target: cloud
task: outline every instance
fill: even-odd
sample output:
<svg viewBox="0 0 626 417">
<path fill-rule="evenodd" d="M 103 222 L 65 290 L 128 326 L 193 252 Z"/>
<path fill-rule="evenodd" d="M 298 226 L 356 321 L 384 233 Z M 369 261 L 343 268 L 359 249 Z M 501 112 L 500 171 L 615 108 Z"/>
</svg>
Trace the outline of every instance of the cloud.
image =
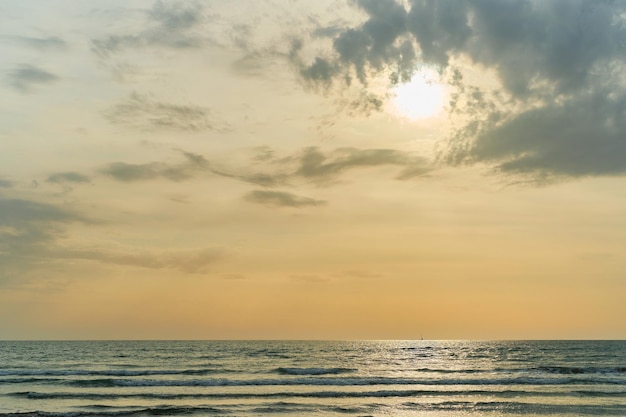
<svg viewBox="0 0 626 417">
<path fill-rule="evenodd" d="M 75 172 L 62 172 L 53 174 L 48 177 L 47 182 L 54 183 L 88 183 L 92 180 L 88 176 Z"/>
<path fill-rule="evenodd" d="M 626 173 L 626 93 L 614 94 L 607 91 L 581 96 L 576 100 L 569 100 L 562 104 L 554 104 L 526 111 L 476 134 L 470 148 L 462 149 L 461 156 L 468 160 L 487 161 L 494 161 L 500 170 L 507 173 L 532 174 L 538 178 L 594 176 L 622 174 Z M 458 157 L 452 153 L 451 157 Z"/>
<path fill-rule="evenodd" d="M 170 164 L 162 162 L 153 162 L 142 164 L 133 164 L 122 162 L 116 162 L 112 163 L 100 170 L 100 172 L 122 182 L 130 182 L 152 180 L 162 178 L 177 182 L 189 179 L 193 177 L 200 172 L 210 172 L 209 163 L 204 157 L 193 153 L 183 152 L 186 160 L 178 164 Z"/>
<path fill-rule="evenodd" d="M 102 57 L 107 57 L 112 53 L 125 48 L 158 47 L 181 49 L 198 48 L 204 44 L 203 39 L 199 36 L 193 33 L 192 29 L 202 21 L 202 8 L 198 2 L 180 2 L 176 3 L 157 1 L 151 10 L 146 12 L 149 28 L 134 34 L 112 35 L 104 39 L 93 40 L 93 51 Z"/>
<path fill-rule="evenodd" d="M 318 206 L 326 204 L 326 201 L 320 200 L 316 200 L 311 198 L 299 196 L 288 192 L 261 190 L 253 190 L 244 197 L 248 201 L 261 204 L 272 207 L 292 207 L 297 208 L 314 206 Z"/>
<path fill-rule="evenodd" d="M 151 249 L 113 245 L 106 247 L 74 247 L 62 242 L 67 242 L 67 227 L 72 223 L 97 224 L 94 221 L 76 212 L 49 204 L 21 199 L 15 199 L 0 197 L 0 287 L 6 286 L 21 287 L 34 280 L 45 281 L 52 265 L 61 261 L 94 261 L 114 265 L 130 266 L 155 269 L 173 269 L 188 273 L 202 273 L 207 271 L 209 267 L 224 256 L 224 250 L 217 248 L 208 248 L 177 250 Z"/>
<path fill-rule="evenodd" d="M 150 180 L 158 178 L 165 178 L 174 181 L 180 181 L 192 177 L 186 165 L 175 166 L 171 166 L 165 163 L 155 162 L 143 164 L 131 164 L 123 162 L 114 162 L 101 170 L 102 173 L 107 174 L 119 181 L 130 182 L 145 180 Z"/>
<path fill-rule="evenodd" d="M 152 162 L 141 164 L 134 164 L 123 162 L 114 162 L 101 169 L 100 172 L 122 182 L 129 182 L 153 180 L 161 178 L 176 182 L 188 180 L 201 175 L 213 175 L 232 179 L 252 184 L 269 187 L 285 184 L 285 174 L 275 173 L 249 172 L 249 169 L 237 169 L 219 168 L 199 154 L 181 151 L 185 158 L 183 162 L 175 164 L 163 162 Z"/>
<path fill-rule="evenodd" d="M 200 22 L 200 18 L 201 8 L 199 4 L 191 2 L 168 3 L 158 0 L 149 12 L 149 16 L 159 23 L 165 29 L 172 31 L 178 31 L 188 29 Z"/>
<path fill-rule="evenodd" d="M 300 274 L 296 275 L 290 275 L 289 277 L 294 280 L 299 282 L 313 284 L 317 284 L 328 283 L 329 279 L 328 278 L 317 275 L 307 274 Z"/>
<path fill-rule="evenodd" d="M 416 176 L 425 174 L 431 170 L 428 162 L 425 158 L 415 157 L 401 151 L 390 149 L 371 149 L 339 148 L 326 154 L 316 147 L 311 147 L 305 149 L 298 157 L 298 167 L 294 174 L 315 181 L 327 182 L 335 179 L 349 169 L 389 165 L 394 165 L 406 167 L 398 177 L 400 179 L 406 179 Z"/>
<path fill-rule="evenodd" d="M 14 186 L 14 184 L 12 181 L 0 179 L 0 188 L 10 188 Z"/>
<path fill-rule="evenodd" d="M 28 200 L 0 197 L 0 224 L 9 227 L 28 228 L 29 224 L 40 222 L 56 222 L 85 221 L 83 217 L 70 211 L 51 205 Z"/>
<path fill-rule="evenodd" d="M 388 165 L 397 166 L 402 168 L 396 178 L 402 180 L 427 175 L 433 168 L 430 162 L 424 158 L 400 151 L 389 149 L 373 149 L 339 148 L 325 153 L 317 147 L 310 147 L 291 155 L 279 157 L 269 148 L 264 147 L 255 149 L 255 154 L 250 157 L 250 163 L 245 167 L 228 167 L 220 166 L 201 155 L 189 152 L 181 151 L 186 160 L 175 164 L 157 161 L 140 164 L 121 162 L 113 162 L 98 171 L 121 182 L 131 182 L 164 179 L 176 182 L 188 180 L 201 175 L 212 175 L 266 187 L 290 186 L 293 182 L 302 181 L 314 182 L 319 185 L 330 185 L 349 170 Z"/>
<path fill-rule="evenodd" d="M 8 72 L 7 77 L 10 84 L 16 89 L 23 92 L 27 92 L 31 90 L 33 86 L 53 83 L 59 79 L 57 76 L 49 72 L 31 65 L 22 65 Z"/>
<path fill-rule="evenodd" d="M 558 0 L 543 2 L 524 0 L 467 0 L 453 3 L 434 0 L 411 0 L 408 8 L 393 0 L 356 0 L 355 4 L 368 15 L 366 21 L 357 28 L 346 28 L 333 38 L 334 60 L 327 65 L 338 67 L 343 79 L 352 74 L 365 83 L 371 71 L 391 68 L 409 77 L 421 64 L 447 66 L 453 56 L 465 54 L 475 62 L 496 70 L 507 89 L 519 95 L 523 95 L 534 89 L 540 90 L 546 86 L 536 83 L 541 80 L 552 81 L 555 91 L 562 92 L 580 89 L 593 75 L 599 65 L 621 60 L 626 38 L 623 15 L 626 5 L 618 2 L 589 2 Z M 318 59 L 309 68 L 320 65 Z"/>
<path fill-rule="evenodd" d="M 243 169 L 218 167 L 201 155 L 189 152 L 180 151 L 186 159 L 182 162 L 175 164 L 163 162 L 152 162 L 141 164 L 134 164 L 123 162 L 114 162 L 101 169 L 100 173 L 107 175 L 119 181 L 126 182 L 153 180 L 161 178 L 176 182 L 188 180 L 201 175 L 213 175 L 232 179 L 256 185 L 272 187 L 273 186 L 284 185 L 287 175 L 279 172 L 266 173 L 262 172 L 253 172 L 249 168 Z"/>
<path fill-rule="evenodd" d="M 20 44 L 40 50 L 59 49 L 64 49 L 67 45 L 65 41 L 58 37 L 54 36 L 42 38 L 29 37 L 21 36 L 7 38 Z"/>
<path fill-rule="evenodd" d="M 242 172 L 235 173 L 226 171 L 222 169 L 217 169 L 213 168 L 210 172 L 223 177 L 230 178 L 244 182 L 256 185 L 270 187 L 285 185 L 288 176 L 280 172 L 272 173 L 250 172 L 245 172 L 245 170 L 239 170 Z"/>
<path fill-rule="evenodd" d="M 188 273 L 202 273 L 207 272 L 209 267 L 223 257 L 223 251 L 216 248 L 193 249 L 187 250 L 150 250 L 134 248 L 103 248 L 81 249 L 56 248 L 49 251 L 48 255 L 56 259 L 63 259 L 97 261 L 108 264 L 139 267 L 153 269 L 173 269 Z"/>
<path fill-rule="evenodd" d="M 328 35 L 333 47 L 328 53 L 308 61 L 302 56 L 303 44 L 296 42 L 292 57 L 303 80 L 324 86 L 335 85 L 348 86 L 356 80 L 366 87 L 373 76 L 389 75 L 392 83 L 406 81 L 422 66 L 432 67 L 449 76 L 454 91 L 451 107 L 459 117 L 442 159 L 450 163 L 490 162 L 502 171 L 540 177 L 551 176 L 562 177 L 623 174 L 626 170 L 623 139 L 626 135 L 623 103 L 626 95 L 626 3 L 613 1 L 592 2 L 561 0 L 540 1 L 526 0 L 465 0 L 454 2 L 431 0 L 357 0 L 352 3 L 367 15 L 360 25 L 316 32 L 315 36 Z M 483 86 L 472 85 L 463 79 L 463 71 L 473 65 L 478 72 L 495 74 L 499 87 L 489 91 Z"/>
<path fill-rule="evenodd" d="M 48 204 L 21 199 L 15 199 L 0 197 L 0 266 L 0 285 L 13 282 L 20 279 L 22 273 L 43 262 L 42 258 L 57 239 L 63 236 L 65 225 L 76 222 L 89 222 L 86 218 L 74 212 Z"/>
<path fill-rule="evenodd" d="M 427 174 L 433 169 L 432 165 L 427 159 L 398 150 L 388 149 L 374 149 L 340 148 L 324 152 L 317 147 L 308 147 L 291 155 L 279 156 L 271 149 L 267 147 L 256 148 L 256 153 L 252 158 L 250 166 L 255 166 L 256 172 L 250 168 L 218 168 L 211 166 L 210 171 L 214 174 L 266 187 L 288 186 L 300 181 L 312 182 L 321 185 L 330 185 L 351 170 L 360 169 L 389 165 L 402 168 L 396 179 L 406 180 Z"/>
<path fill-rule="evenodd" d="M 212 130 L 223 132 L 229 131 L 231 126 L 211 115 L 210 110 L 194 105 L 182 105 L 160 102 L 148 96 L 132 93 L 129 97 L 112 107 L 106 114 L 107 118 L 114 123 L 126 125 L 137 129 L 148 130 L 168 129 L 193 131 Z"/>
</svg>

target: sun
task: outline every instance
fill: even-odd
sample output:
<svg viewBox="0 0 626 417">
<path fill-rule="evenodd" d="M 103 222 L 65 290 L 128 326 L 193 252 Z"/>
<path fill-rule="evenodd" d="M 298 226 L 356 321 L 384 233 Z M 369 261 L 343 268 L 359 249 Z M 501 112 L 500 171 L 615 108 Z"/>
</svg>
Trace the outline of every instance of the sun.
<svg viewBox="0 0 626 417">
<path fill-rule="evenodd" d="M 442 113 L 444 106 L 446 94 L 445 86 L 439 82 L 439 76 L 435 71 L 427 69 L 423 69 L 414 74 L 410 81 L 405 83 L 400 84 L 393 88 L 391 102 L 391 112 L 399 116 L 414 121 L 436 117 Z"/>
</svg>

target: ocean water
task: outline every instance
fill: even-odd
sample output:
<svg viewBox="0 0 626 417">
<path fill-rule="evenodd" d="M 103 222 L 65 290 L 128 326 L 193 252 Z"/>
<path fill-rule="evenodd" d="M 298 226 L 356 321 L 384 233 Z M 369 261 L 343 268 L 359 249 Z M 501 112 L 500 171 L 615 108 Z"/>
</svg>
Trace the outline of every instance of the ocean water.
<svg viewBox="0 0 626 417">
<path fill-rule="evenodd" d="M 492 342 L 458 341 L 357 341 L 351 342 L 217 341 L 7 342 L 0 342 L 0 417 L 22 413 L 34 416 L 306 416 L 588 416 L 626 416 L 626 341 L 514 341 Z"/>
</svg>

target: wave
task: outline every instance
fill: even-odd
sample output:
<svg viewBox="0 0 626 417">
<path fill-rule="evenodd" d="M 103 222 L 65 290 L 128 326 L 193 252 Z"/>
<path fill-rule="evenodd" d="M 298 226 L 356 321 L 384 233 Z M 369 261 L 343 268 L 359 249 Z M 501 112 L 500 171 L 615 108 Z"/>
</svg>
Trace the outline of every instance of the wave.
<svg viewBox="0 0 626 417">
<path fill-rule="evenodd" d="M 41 370 L 29 369 L 27 370 L 0 370 L 0 376 L 118 376 L 123 377 L 146 376 L 157 376 L 161 375 L 165 376 L 176 375 L 204 375 L 228 373 L 237 373 L 238 371 L 227 369 L 186 369 L 178 370 L 174 369 L 154 370 L 143 369 L 133 370 L 67 370 Z"/>
<path fill-rule="evenodd" d="M 250 399 L 261 398 L 266 399 L 289 398 L 382 398 L 415 397 L 487 396 L 500 398 L 523 397 L 622 397 L 626 396 L 626 391 L 591 391 L 587 390 L 557 391 L 492 390 L 388 390 L 366 391 L 327 391 L 305 392 L 264 392 L 258 393 L 250 392 L 210 393 L 108 393 L 62 392 L 37 392 L 29 391 L 8 393 L 7 396 L 35 400 L 89 400 L 94 401 L 128 399 L 157 400 L 212 399 Z"/>
<path fill-rule="evenodd" d="M 626 374 L 626 367 L 580 367 L 558 366 L 538 366 L 540 367 L 530 368 L 531 371 L 536 371 L 555 374 Z"/>
<path fill-rule="evenodd" d="M 273 371 L 282 375 L 320 375 L 341 374 L 355 372 L 357 369 L 349 368 L 291 368 L 279 367 Z"/>
<path fill-rule="evenodd" d="M 190 415 L 240 415 L 243 407 L 223 406 L 219 408 L 207 406 L 160 406 L 158 407 L 137 408 L 131 410 L 117 409 L 109 411 L 102 410 L 92 411 L 54 412 L 37 411 L 10 413 L 0 413 L 1 417 L 114 417 L 137 416 L 167 416 Z M 344 407 L 332 406 L 321 404 L 308 404 L 281 402 L 260 405 L 256 405 L 244 411 L 244 412 L 256 414 L 269 414 L 296 413 L 300 414 L 309 413 L 319 414 L 320 410 L 353 414 L 367 410 L 375 407 L 371 406 L 351 407 Z"/>
<path fill-rule="evenodd" d="M 193 375 L 197 376 L 242 373 L 242 370 L 207 368 L 200 368 L 196 369 L 120 369 L 98 370 L 83 370 L 79 369 L 69 370 L 14 369 L 10 370 L 0 370 L 0 377 L 23 377 L 27 376 L 38 377 L 95 376 L 128 377 Z M 626 375 L 626 367 L 578 367 L 556 366 L 540 366 L 528 368 L 460 369 L 422 368 L 410 369 L 414 372 L 452 375 L 457 374 L 500 374 L 523 373 L 541 373 L 563 375 Z M 305 376 L 339 375 L 356 372 L 358 369 L 337 367 L 327 368 L 318 368 L 278 367 L 270 372 L 282 375 Z M 10 383 L 29 382 L 38 382 L 34 379 L 29 379 L 0 379 L 0 382 Z"/>
<path fill-rule="evenodd" d="M 479 374 L 483 373 L 488 374 L 494 373 L 501 374 L 524 373 L 537 373 L 560 374 L 564 375 L 593 374 L 609 375 L 613 374 L 617 375 L 626 374 L 626 367 L 582 367 L 560 366 L 537 366 L 539 367 L 522 368 L 524 367 L 514 368 L 494 368 L 474 369 L 470 368 L 458 369 L 428 368 L 422 368 L 412 369 L 410 371 L 428 373 L 455 374 Z"/>
<path fill-rule="evenodd" d="M 118 409 L 113 411 L 105 411 L 101 410 L 95 411 L 50 412 L 42 411 L 19 412 L 13 413 L 0 413 L 0 416 L 7 417 L 86 417 L 117 416 L 121 417 L 125 416 L 142 415 L 155 416 L 197 414 L 195 413 L 208 414 L 225 414 L 230 412 L 227 410 L 214 407 L 202 406 L 198 407 L 160 406 L 156 407 L 139 408 L 128 410 L 122 410 Z"/>
<path fill-rule="evenodd" d="M 60 378 L 0 378 L 0 385 L 5 384 L 22 384 L 26 383 L 27 384 L 31 383 L 40 384 L 55 384 L 60 382 L 67 381 Z"/>
<path fill-rule="evenodd" d="M 589 385 L 599 384 L 616 385 L 626 385 L 626 379 L 563 377 L 540 378 L 534 377 L 479 379 L 424 379 L 381 377 L 308 377 L 304 378 L 282 379 L 229 379 L 221 378 L 164 380 L 160 379 L 115 379 L 111 378 L 95 379 L 66 380 L 61 383 L 79 387 L 141 387 L 160 386 L 164 387 L 171 386 L 297 386 L 355 386 L 378 385 L 428 385 L 433 386 L 472 385 L 564 385 L 572 384 Z"/>
<path fill-rule="evenodd" d="M 555 404 L 508 401 L 446 401 L 448 402 L 430 403 L 422 403 L 408 402 L 401 405 L 402 409 L 414 411 L 467 411 L 485 413 L 491 413 L 495 412 L 499 415 L 564 415 L 581 416 L 579 415 L 619 416 L 626 415 L 626 405 L 618 404 L 605 404 L 601 405 L 593 404 Z"/>
<path fill-rule="evenodd" d="M 331 412 L 345 414 L 365 413 L 389 407 L 383 404 L 367 404 L 344 406 L 310 403 L 296 403 L 281 401 L 276 403 L 256 404 L 251 404 L 250 408 L 236 405 L 223 405 L 219 407 L 205 406 L 161 406 L 137 408 L 114 408 L 110 410 L 106 408 L 94 407 L 97 411 L 50 412 L 40 411 L 21 412 L 11 413 L 0 413 L 1 417 L 112 417 L 137 416 L 213 415 L 270 414 L 292 413 L 305 414 L 312 413 L 317 416 L 320 412 Z M 399 412 L 432 411 L 446 411 L 491 413 L 495 412 L 499 415 L 612 415 L 624 415 L 626 411 L 626 405 L 620 404 L 605 404 L 601 405 L 581 404 L 558 404 L 534 403 L 511 401 L 446 401 L 442 402 L 406 402 L 393 407 Z"/>
</svg>

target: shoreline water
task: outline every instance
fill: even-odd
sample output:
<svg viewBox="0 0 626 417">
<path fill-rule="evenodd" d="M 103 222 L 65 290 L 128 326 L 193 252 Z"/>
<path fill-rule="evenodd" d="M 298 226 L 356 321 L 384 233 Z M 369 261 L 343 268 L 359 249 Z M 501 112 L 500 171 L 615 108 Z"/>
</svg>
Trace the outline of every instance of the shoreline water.
<svg viewBox="0 0 626 417">
<path fill-rule="evenodd" d="M 147 415 L 238 416 L 277 415 L 286 416 L 393 415 L 412 416 L 527 416 L 626 415 L 626 341 L 442 341 L 418 340 L 412 341 L 10 341 L 0 342 L 0 416 L 37 416 L 58 417 Z"/>
</svg>

